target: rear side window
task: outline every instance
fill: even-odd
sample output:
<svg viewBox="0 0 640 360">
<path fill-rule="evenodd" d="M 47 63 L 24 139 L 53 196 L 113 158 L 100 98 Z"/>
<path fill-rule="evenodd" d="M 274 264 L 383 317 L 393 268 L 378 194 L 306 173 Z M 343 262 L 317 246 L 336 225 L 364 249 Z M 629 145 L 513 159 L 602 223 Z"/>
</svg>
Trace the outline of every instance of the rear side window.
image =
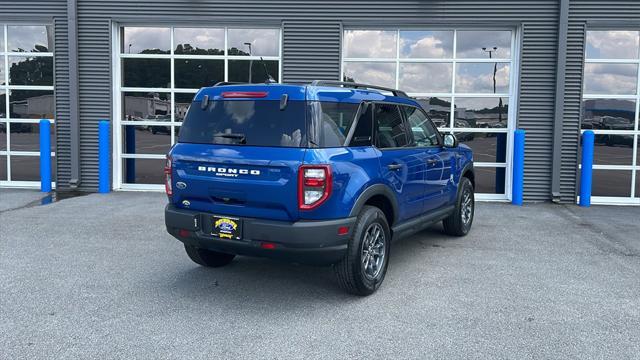
<svg viewBox="0 0 640 360">
<path fill-rule="evenodd" d="M 346 138 L 354 122 L 355 117 L 358 111 L 359 104 L 354 103 L 315 101 L 309 101 L 309 108 L 310 116 L 309 136 L 310 140 L 315 146 L 323 148 L 344 146 Z"/>
<path fill-rule="evenodd" d="M 405 125 L 398 106 L 391 104 L 376 104 L 374 114 L 375 135 L 376 145 L 379 148 L 392 148 L 408 146 L 409 142 L 407 136 Z"/>
<path fill-rule="evenodd" d="M 355 147 L 360 146 L 372 146 L 373 122 L 373 115 L 374 105 L 370 103 L 363 103 L 361 108 L 359 117 L 350 142 L 349 146 Z"/>
<path fill-rule="evenodd" d="M 181 127 L 178 141 L 184 143 L 242 145 L 276 147 L 305 147 L 307 143 L 306 136 L 306 103 L 302 101 L 289 101 L 286 107 L 281 111 L 279 101 L 263 100 L 227 100 L 223 101 L 211 101 L 206 108 L 202 110 L 200 102 L 194 102 L 190 108 Z"/>
</svg>

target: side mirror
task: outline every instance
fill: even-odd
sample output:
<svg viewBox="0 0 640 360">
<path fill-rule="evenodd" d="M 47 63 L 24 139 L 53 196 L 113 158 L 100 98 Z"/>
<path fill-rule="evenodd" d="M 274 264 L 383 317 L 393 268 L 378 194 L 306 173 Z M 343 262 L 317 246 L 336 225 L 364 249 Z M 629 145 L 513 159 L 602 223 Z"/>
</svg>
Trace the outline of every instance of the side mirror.
<svg viewBox="0 0 640 360">
<path fill-rule="evenodd" d="M 458 141 L 455 135 L 449 133 L 444 135 L 444 147 L 449 148 L 454 148 L 458 146 Z"/>
</svg>

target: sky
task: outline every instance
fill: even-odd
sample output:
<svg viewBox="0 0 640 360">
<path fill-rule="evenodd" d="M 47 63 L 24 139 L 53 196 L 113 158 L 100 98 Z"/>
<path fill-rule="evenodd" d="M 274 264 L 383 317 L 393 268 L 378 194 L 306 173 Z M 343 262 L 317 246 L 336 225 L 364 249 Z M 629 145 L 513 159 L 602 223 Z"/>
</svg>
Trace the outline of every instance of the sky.
<svg viewBox="0 0 640 360">
<path fill-rule="evenodd" d="M 395 61 L 397 50 L 398 33 L 394 31 L 369 31 L 355 30 L 345 32 L 344 45 L 344 57 L 349 58 L 376 58 L 389 59 L 394 62 L 345 63 L 344 69 L 347 76 L 353 78 L 357 81 L 386 86 L 395 87 Z M 401 63 L 398 76 L 399 87 L 408 92 L 439 93 L 450 93 L 452 88 L 453 65 L 444 61 L 440 63 Z M 400 31 L 399 55 L 401 59 L 451 59 L 453 55 L 454 31 Z M 486 59 L 489 55 L 481 50 L 481 46 L 498 47 L 497 55 L 501 58 L 510 56 L 511 31 L 458 31 L 458 57 Z M 493 73 L 494 63 L 482 63 L 478 64 L 458 64 L 456 80 L 456 92 L 475 93 L 493 93 Z M 499 62 L 496 74 L 497 92 L 508 93 L 509 77 L 509 64 Z"/>
<path fill-rule="evenodd" d="M 229 28 L 228 33 L 228 48 L 235 47 L 248 52 L 248 47 L 244 42 L 250 42 L 252 46 L 252 54 L 258 56 L 278 56 L 280 40 L 279 29 L 243 29 Z M 123 52 L 129 53 L 129 44 L 131 44 L 130 53 L 139 53 L 146 49 L 158 49 L 169 52 L 170 48 L 170 28 L 134 27 L 125 27 L 124 34 Z M 195 47 L 207 49 L 224 49 L 224 29 L 188 28 L 175 28 L 174 39 L 174 44 L 188 43 Z"/>
<path fill-rule="evenodd" d="M 52 43 L 53 45 L 53 36 L 51 27 L 43 26 L 13 26 L 9 25 L 7 34 L 8 40 L 8 51 L 17 51 L 18 49 L 22 49 L 26 51 L 32 51 L 36 44 L 46 47 L 49 51 L 53 51 Z M 4 51 L 3 39 L 0 39 L 0 45 L 2 45 L 2 51 Z M 4 30 L 0 29 L 0 34 L 1 36 Z"/>
</svg>

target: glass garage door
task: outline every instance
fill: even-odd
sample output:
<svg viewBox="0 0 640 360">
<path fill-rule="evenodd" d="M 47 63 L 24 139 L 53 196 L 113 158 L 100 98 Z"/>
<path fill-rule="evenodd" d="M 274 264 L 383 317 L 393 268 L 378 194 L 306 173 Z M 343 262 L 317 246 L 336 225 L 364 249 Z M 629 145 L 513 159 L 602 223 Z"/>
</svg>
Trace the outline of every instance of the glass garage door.
<svg viewBox="0 0 640 360">
<path fill-rule="evenodd" d="M 268 78 L 259 57 L 263 58 L 269 73 L 276 81 L 280 80 L 281 37 L 279 28 L 187 27 L 153 27 L 121 26 L 116 29 L 117 34 L 116 63 L 115 85 L 118 96 L 114 107 L 116 150 L 114 169 L 114 188 L 127 189 L 163 189 L 163 171 L 165 155 L 176 140 L 184 117 L 194 95 L 201 87 L 210 86 L 222 81 L 239 82 L 263 82 Z"/>
<path fill-rule="evenodd" d="M 593 182 L 592 186 L 593 203 L 625 203 L 640 204 L 640 157 L 639 140 L 640 136 L 638 120 L 640 97 L 640 80 L 639 76 L 640 54 L 640 30 L 623 30 L 595 29 L 587 31 L 585 57 L 581 131 L 591 129 L 595 135 Z"/>
<path fill-rule="evenodd" d="M 378 85 L 401 89 L 420 102 L 441 131 L 455 133 L 461 143 L 468 145 L 474 150 L 478 199 L 507 199 L 511 188 L 510 166 L 510 141 L 515 113 L 515 32 L 510 30 L 402 29 L 352 29 L 344 31 L 342 74 L 344 80 Z"/>
<path fill-rule="evenodd" d="M 53 49 L 53 36 L 52 27 L 43 25 L 0 24 L 0 186 L 40 187 L 39 160 L 39 119 L 48 119 L 54 124 Z M 51 126 L 51 141 L 52 163 L 53 174 L 55 174 L 55 145 L 54 126 Z"/>
</svg>

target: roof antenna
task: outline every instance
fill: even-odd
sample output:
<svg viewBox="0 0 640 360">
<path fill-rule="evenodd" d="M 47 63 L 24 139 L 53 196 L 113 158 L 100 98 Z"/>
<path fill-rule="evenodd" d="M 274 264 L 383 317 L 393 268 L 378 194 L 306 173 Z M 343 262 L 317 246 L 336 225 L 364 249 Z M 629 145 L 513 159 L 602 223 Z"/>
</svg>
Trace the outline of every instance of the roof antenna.
<svg viewBox="0 0 640 360">
<path fill-rule="evenodd" d="M 261 55 L 260 59 L 265 71 L 266 75 L 267 75 L 267 79 L 265 82 L 266 84 L 275 83 L 276 83 L 275 79 L 269 74 L 265 61 L 264 61 L 262 56 Z"/>
</svg>

